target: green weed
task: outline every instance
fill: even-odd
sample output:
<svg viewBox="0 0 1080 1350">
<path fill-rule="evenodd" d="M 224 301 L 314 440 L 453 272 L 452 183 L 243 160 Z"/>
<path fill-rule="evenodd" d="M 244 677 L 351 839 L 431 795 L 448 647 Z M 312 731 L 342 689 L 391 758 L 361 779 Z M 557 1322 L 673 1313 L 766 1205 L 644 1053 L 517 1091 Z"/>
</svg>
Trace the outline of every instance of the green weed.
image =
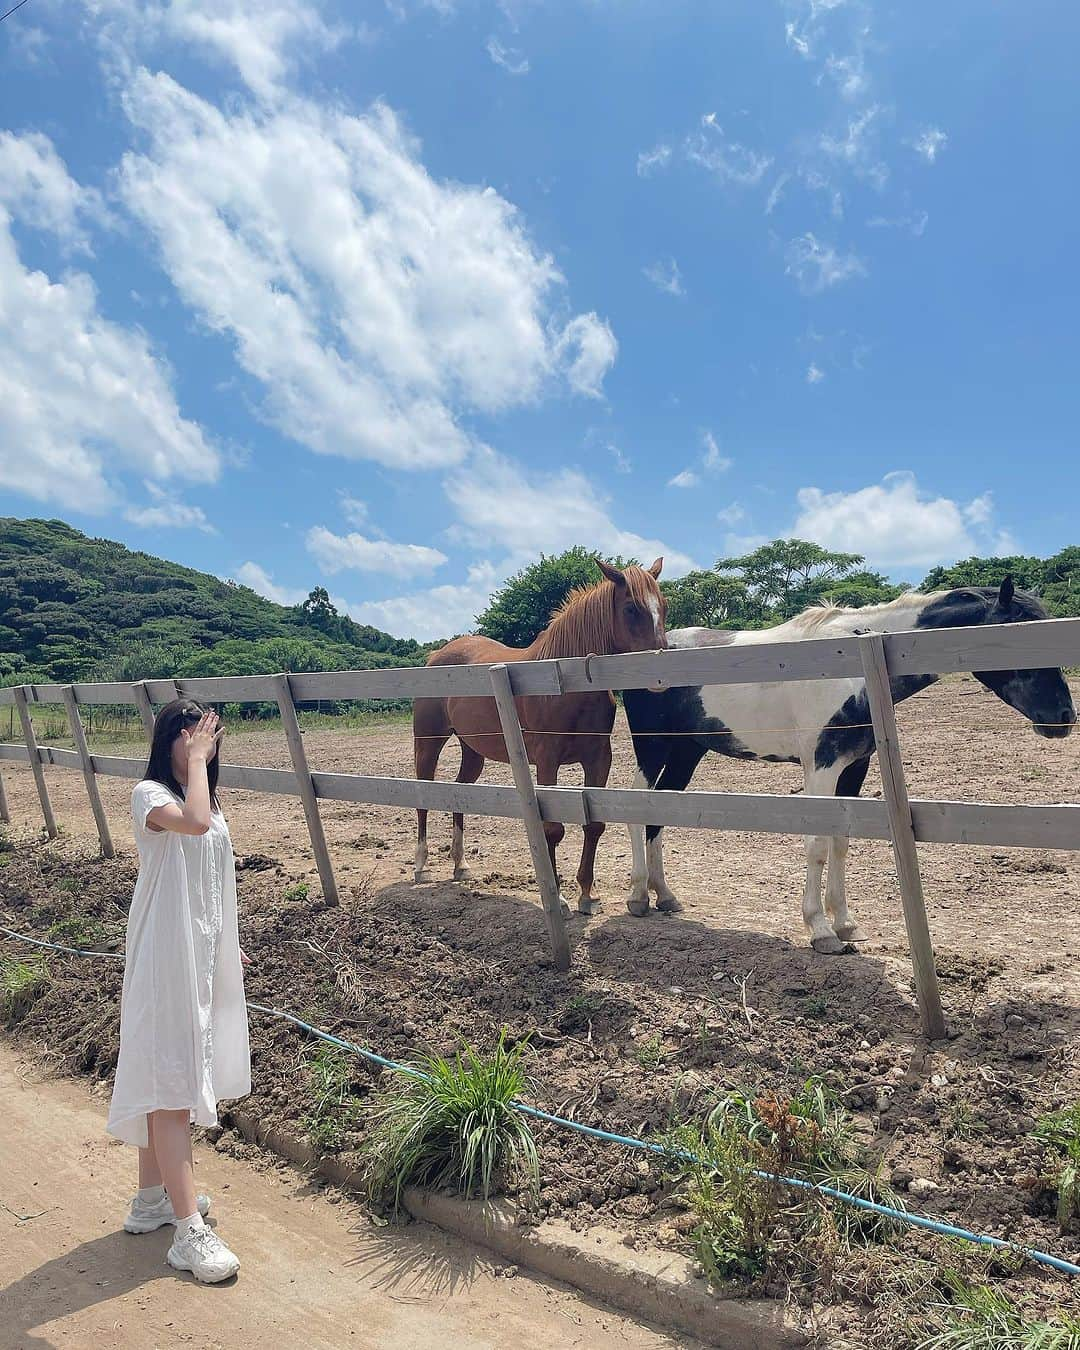
<svg viewBox="0 0 1080 1350">
<path fill-rule="evenodd" d="M 953 1272 L 946 1272 L 946 1281 L 951 1286 L 952 1297 L 949 1303 L 936 1305 L 931 1315 L 934 1324 L 925 1336 L 916 1342 L 916 1350 L 1080 1350 L 1080 1320 L 1064 1315 L 1048 1320 L 1032 1320 L 1025 1311 L 1004 1293 L 986 1286 L 970 1286 Z"/>
<path fill-rule="evenodd" d="M 32 1004 L 47 988 L 51 979 L 46 959 L 43 955 L 29 958 L 25 961 L 0 957 L 0 1012 L 9 1025 L 14 1024 L 24 1016 Z"/>
<path fill-rule="evenodd" d="M 1060 1156 L 1051 1178 L 1058 1195 L 1057 1218 L 1061 1232 L 1069 1232 L 1080 1223 L 1080 1100 L 1063 1109 L 1049 1113 L 1040 1118 L 1035 1128 L 1034 1136 Z"/>
<path fill-rule="evenodd" d="M 320 1152 L 335 1151 L 342 1147 L 346 1133 L 356 1125 L 360 1104 L 352 1097 L 352 1077 L 354 1062 L 346 1052 L 324 1042 L 318 1046 L 308 1066 L 314 1103 L 303 1119 L 304 1129 Z"/>
<path fill-rule="evenodd" d="M 664 1054 L 660 1036 L 656 1034 L 637 1043 L 634 1050 L 634 1057 L 642 1069 L 652 1072 L 658 1069 L 663 1062 Z"/>
<path fill-rule="evenodd" d="M 364 1148 L 368 1195 L 375 1204 L 399 1210 L 403 1190 L 410 1185 L 433 1186 L 450 1185 L 464 1195 L 481 1194 L 486 1199 L 498 1183 L 516 1175 L 535 1196 L 539 1186 L 539 1166 L 534 1139 L 527 1119 L 511 1105 L 531 1089 L 523 1062 L 527 1042 L 508 1047 L 504 1030 L 490 1055 L 465 1044 L 452 1059 L 429 1053 L 416 1060 L 411 1072 L 395 1071 L 392 1084 L 375 1098 Z"/>
<path fill-rule="evenodd" d="M 48 929 L 48 939 L 59 944 L 82 949 L 96 947 L 107 939 L 107 930 L 101 922 L 95 919 L 72 915 L 56 921 Z"/>
<path fill-rule="evenodd" d="M 290 901 L 303 901 L 307 899 L 309 894 L 309 885 L 306 883 L 298 883 L 287 888 L 283 893 L 283 899 Z"/>
</svg>

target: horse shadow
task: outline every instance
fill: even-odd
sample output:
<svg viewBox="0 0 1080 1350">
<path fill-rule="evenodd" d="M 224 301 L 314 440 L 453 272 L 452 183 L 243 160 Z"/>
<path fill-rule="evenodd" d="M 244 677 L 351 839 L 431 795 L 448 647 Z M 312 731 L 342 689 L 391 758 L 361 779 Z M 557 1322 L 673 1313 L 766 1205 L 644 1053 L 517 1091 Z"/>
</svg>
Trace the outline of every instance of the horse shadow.
<svg viewBox="0 0 1080 1350">
<path fill-rule="evenodd" d="M 136 1239 L 120 1229 L 90 1240 L 50 1260 L 0 1290 L 0 1337 L 4 1344 L 24 1350 L 54 1350 L 55 1341 L 39 1329 L 162 1280 L 182 1278 L 165 1263 L 164 1256 L 173 1234 L 170 1227 L 167 1233 L 143 1235 Z"/>
<path fill-rule="evenodd" d="M 651 911 L 645 918 L 609 910 L 589 917 L 573 912 L 566 919 L 572 959 L 569 972 L 557 973 L 552 966 L 543 907 L 514 893 L 436 882 L 422 887 L 396 882 L 380 892 L 378 903 L 392 908 L 398 921 L 468 957 L 480 959 L 502 979 L 534 997 L 541 1007 L 585 993 L 598 976 L 608 987 L 608 1000 L 622 1004 L 627 1018 L 632 1016 L 638 997 L 675 993 L 688 1001 L 714 997 L 746 978 L 749 1000 L 762 1011 L 799 1013 L 808 1001 L 827 1008 L 830 1021 L 849 1022 L 868 1013 L 893 1035 L 917 1031 L 917 1010 L 901 994 L 885 961 L 873 955 L 824 956 L 787 938 L 751 929 L 732 929 Z"/>
</svg>

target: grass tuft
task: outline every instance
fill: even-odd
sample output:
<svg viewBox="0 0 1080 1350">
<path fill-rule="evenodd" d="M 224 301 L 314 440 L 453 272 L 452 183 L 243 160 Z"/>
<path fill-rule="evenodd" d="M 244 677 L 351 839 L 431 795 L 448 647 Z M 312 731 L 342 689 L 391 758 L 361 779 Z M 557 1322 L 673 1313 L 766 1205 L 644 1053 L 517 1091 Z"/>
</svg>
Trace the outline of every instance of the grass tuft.
<svg viewBox="0 0 1080 1350">
<path fill-rule="evenodd" d="M 1064 1234 L 1080 1228 L 1080 1100 L 1063 1109 L 1049 1113 L 1040 1118 L 1035 1128 L 1035 1137 L 1057 1154 L 1051 1180 L 1058 1195 L 1057 1216 L 1059 1227 Z"/>
<path fill-rule="evenodd" d="M 45 991 L 51 980 L 46 958 L 42 955 L 22 960 L 0 957 L 0 1011 L 6 1023 L 12 1025 L 21 1019 L 29 1010 L 33 1002 Z"/>
<path fill-rule="evenodd" d="M 952 1297 L 948 1303 L 935 1305 L 930 1316 L 934 1324 L 916 1344 L 916 1350 L 1080 1350 L 1080 1320 L 1063 1314 L 1049 1320 L 1034 1320 L 1004 1292 L 985 1286 L 970 1286 L 953 1272 L 945 1272 L 945 1279 L 950 1288 Z"/>
<path fill-rule="evenodd" d="M 399 1211 L 403 1189 L 411 1185 L 451 1186 L 461 1194 L 489 1197 L 495 1187 L 513 1177 L 524 1182 L 534 1197 L 539 1190 L 539 1168 L 534 1138 L 527 1119 L 511 1105 L 531 1089 L 523 1062 L 527 1041 L 507 1046 L 505 1028 L 490 1055 L 465 1045 L 451 1058 L 427 1053 L 410 1066 L 423 1077 L 394 1071 L 392 1084 L 375 1097 L 364 1147 L 367 1192 L 374 1204 Z"/>
</svg>

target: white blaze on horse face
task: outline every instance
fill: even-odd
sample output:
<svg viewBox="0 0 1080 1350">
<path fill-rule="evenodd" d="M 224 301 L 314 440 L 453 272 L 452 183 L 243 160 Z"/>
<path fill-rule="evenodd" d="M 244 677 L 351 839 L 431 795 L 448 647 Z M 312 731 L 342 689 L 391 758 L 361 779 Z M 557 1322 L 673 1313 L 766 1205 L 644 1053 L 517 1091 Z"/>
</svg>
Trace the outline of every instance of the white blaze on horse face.
<svg viewBox="0 0 1080 1350">
<path fill-rule="evenodd" d="M 655 596 L 650 596 L 647 603 L 654 622 L 654 634 L 659 647 L 663 637 L 661 627 L 660 608 L 659 603 Z"/>
</svg>

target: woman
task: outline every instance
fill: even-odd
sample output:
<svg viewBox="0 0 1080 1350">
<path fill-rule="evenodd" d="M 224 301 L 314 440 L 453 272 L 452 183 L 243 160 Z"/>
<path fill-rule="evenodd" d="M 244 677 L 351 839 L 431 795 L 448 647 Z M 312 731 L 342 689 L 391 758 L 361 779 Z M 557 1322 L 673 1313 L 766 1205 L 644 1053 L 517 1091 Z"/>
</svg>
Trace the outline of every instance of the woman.
<svg viewBox="0 0 1080 1350">
<path fill-rule="evenodd" d="M 140 1234 L 174 1222 L 175 1236 L 166 1256 L 169 1264 L 208 1284 L 223 1281 L 239 1270 L 239 1259 L 204 1222 L 210 1200 L 195 1193 L 190 1126 L 216 1124 L 216 1101 L 250 1093 L 250 1062 L 242 964 L 248 964 L 239 946 L 234 863 L 229 831 L 217 799 L 218 750 L 224 731 L 216 714 L 182 698 L 163 707 L 156 717 L 147 774 L 132 792 L 133 824 L 141 864 L 128 921 L 118 1063 L 107 1130 L 139 1149 L 139 1189 L 123 1227 Z"/>
</svg>

